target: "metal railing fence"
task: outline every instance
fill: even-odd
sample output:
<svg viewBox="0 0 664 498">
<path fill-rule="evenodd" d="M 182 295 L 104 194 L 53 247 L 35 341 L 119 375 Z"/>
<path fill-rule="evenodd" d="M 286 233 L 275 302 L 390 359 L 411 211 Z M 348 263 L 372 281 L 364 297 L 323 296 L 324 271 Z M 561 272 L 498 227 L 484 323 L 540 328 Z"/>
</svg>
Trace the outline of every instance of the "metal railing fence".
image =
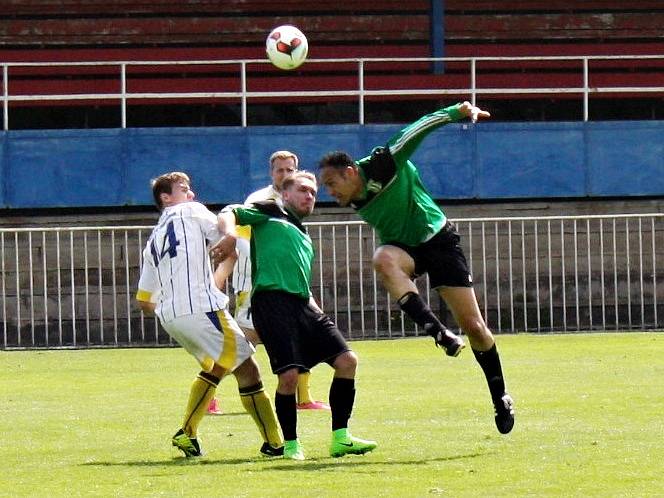
<svg viewBox="0 0 664 498">
<path fill-rule="evenodd" d="M 664 321 L 664 214 L 499 218 L 469 218 L 456 221 L 471 268 L 480 307 L 490 327 L 497 333 L 663 329 Z M 32 228 L 0 229 L 0 345 L 3 349 L 43 347 L 96 347 L 172 345 L 171 340 L 153 317 L 145 317 L 132 301 L 140 272 L 142 248 L 152 228 L 148 226 Z M 325 311 L 331 315 L 350 339 L 365 339 L 416 336 L 421 333 L 390 299 L 374 274 L 370 260 L 377 244 L 374 229 L 361 222 L 324 222 L 307 224 L 317 251 L 311 290 Z M 454 322 L 436 293 L 428 290 L 426 277 L 419 279 L 417 284 L 433 309 L 451 326 Z"/>
<path fill-rule="evenodd" d="M 240 125 L 248 126 L 247 104 L 272 99 L 286 102 L 296 98 L 324 99 L 329 98 L 356 99 L 358 107 L 358 123 L 364 124 L 366 99 L 393 96 L 426 96 L 434 98 L 446 95 L 467 98 L 475 104 L 478 97 L 487 96 L 541 95 L 558 96 L 565 94 L 578 96 L 582 101 L 584 121 L 589 119 L 590 97 L 594 95 L 629 94 L 664 94 L 661 77 L 664 54 L 645 55 L 529 56 L 493 57 L 402 58 L 337 58 L 308 60 L 303 70 L 322 71 L 329 76 L 318 79 L 322 83 L 331 79 L 344 80 L 350 84 L 337 83 L 344 89 L 330 90 L 329 82 L 322 88 L 298 87 L 298 78 L 287 72 L 268 73 L 254 68 L 269 66 L 267 59 L 163 61 L 14 62 L 1 62 L 2 80 L 3 130 L 10 130 L 10 103 L 98 101 L 119 103 L 121 128 L 127 127 L 127 110 L 130 103 L 140 104 L 152 100 L 207 100 L 228 101 L 240 103 Z M 13 92 L 14 80 L 19 86 L 31 80 L 42 81 L 47 76 L 53 78 L 59 76 L 69 84 L 79 75 L 83 81 L 70 92 L 54 91 L 67 86 L 60 79 L 46 88 L 55 88 L 51 93 Z M 408 81 L 403 88 L 373 88 L 369 83 L 372 70 L 407 75 L 411 64 L 416 81 Z M 160 70 L 162 79 L 179 78 L 179 82 L 171 84 L 179 88 L 189 82 L 195 89 L 200 83 L 199 70 L 214 71 L 214 66 L 220 74 L 211 76 L 205 84 L 209 87 L 217 79 L 222 90 L 167 91 L 161 88 L 164 82 L 159 82 Z M 538 78 L 530 85 L 527 77 L 528 71 L 545 73 L 548 69 L 553 74 L 565 71 L 573 76 L 571 84 L 552 86 L 548 77 Z M 619 73 L 618 81 L 628 80 L 629 84 L 596 84 L 591 78 L 612 70 Z M 251 84 L 271 73 L 273 86 L 282 90 L 251 90 Z M 442 63 L 453 66 L 462 79 L 432 73 L 431 68 Z M 519 82 L 497 85 L 505 71 L 521 74 Z M 645 78 L 646 84 L 633 85 L 633 76 L 635 68 Z M 89 92 L 80 89 L 95 88 L 97 84 L 114 88 L 107 91 Z M 155 89 L 146 90 L 146 74 L 153 79 Z M 135 82 L 142 90 L 130 90 L 129 86 Z M 144 73 L 135 77 L 131 70 L 140 70 Z M 308 86 L 313 80 L 303 78 Z"/>
</svg>

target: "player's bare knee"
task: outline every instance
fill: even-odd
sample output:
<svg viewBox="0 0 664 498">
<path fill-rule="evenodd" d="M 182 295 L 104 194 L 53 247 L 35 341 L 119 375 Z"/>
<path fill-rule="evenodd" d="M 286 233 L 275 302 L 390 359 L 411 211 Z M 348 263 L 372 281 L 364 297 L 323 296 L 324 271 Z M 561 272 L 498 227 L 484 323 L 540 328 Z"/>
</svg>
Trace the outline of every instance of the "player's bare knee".
<svg viewBox="0 0 664 498">
<path fill-rule="evenodd" d="M 215 363 L 212 369 L 209 373 L 215 377 L 216 377 L 221 380 L 224 376 L 228 373 L 227 370 L 222 367 L 218 364 Z"/>
<path fill-rule="evenodd" d="M 283 394 L 294 394 L 296 390 L 298 382 L 299 371 L 296 368 L 292 368 L 278 374 L 278 386 L 277 391 Z"/>
<path fill-rule="evenodd" d="M 355 374 L 357 368 L 358 360 L 357 356 L 354 352 L 350 351 L 346 351 L 337 357 L 332 365 L 338 375 L 347 378 L 353 378 Z"/>
<path fill-rule="evenodd" d="M 259 368 L 253 357 L 250 357 L 237 367 L 233 373 L 237 380 L 239 385 L 245 385 L 258 383 L 261 379 L 260 372 Z"/>
<path fill-rule="evenodd" d="M 391 273 L 395 271 L 398 267 L 396 259 L 394 256 L 387 251 L 378 250 L 373 256 L 372 261 L 373 267 L 376 272 L 382 275 L 386 275 Z"/>
<path fill-rule="evenodd" d="M 468 320 L 462 320 L 460 325 L 462 330 L 467 336 L 478 339 L 483 339 L 486 337 L 491 337 L 491 333 L 487 327 L 483 320 L 473 319 Z"/>
</svg>

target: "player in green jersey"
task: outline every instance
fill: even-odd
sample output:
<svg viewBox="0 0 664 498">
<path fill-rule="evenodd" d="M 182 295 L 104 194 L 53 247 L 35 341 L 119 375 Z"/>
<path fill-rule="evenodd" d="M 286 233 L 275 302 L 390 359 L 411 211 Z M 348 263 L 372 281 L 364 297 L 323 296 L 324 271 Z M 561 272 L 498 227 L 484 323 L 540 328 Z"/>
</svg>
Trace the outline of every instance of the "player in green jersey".
<svg viewBox="0 0 664 498">
<path fill-rule="evenodd" d="M 321 182 L 340 205 L 353 207 L 361 218 L 374 227 L 380 239 L 380 244 L 373 257 L 374 269 L 388 291 L 398 302 L 402 310 L 420 326 L 451 356 L 457 356 L 464 346 L 463 340 L 448 330 L 421 298 L 412 279 L 427 272 L 432 286 L 446 303 L 459 326 L 468 337 L 475 356 L 486 377 L 494 406 L 496 426 L 501 434 L 510 432 L 514 424 L 513 400 L 506 390 L 501 364 L 494 338 L 482 317 L 472 285 L 472 280 L 463 251 L 459 243 L 459 235 L 423 185 L 416 167 L 409 159 L 423 139 L 431 132 L 443 125 L 469 117 L 474 122 L 480 117 L 489 117 L 489 113 L 466 101 L 434 112 L 405 127 L 387 141 L 385 146 L 377 147 L 367 156 L 355 162 L 346 152 L 332 152 L 323 157 L 319 164 Z"/>
<path fill-rule="evenodd" d="M 301 220 L 313 212 L 317 189 L 316 177 L 312 174 L 304 171 L 297 171 L 283 181 L 282 188 L 283 206 L 274 201 L 255 202 L 250 206 L 236 206 L 218 215 L 227 234 L 214 250 L 222 260 L 235 250 L 236 225 L 248 225 L 252 226 L 251 249 L 251 261 L 253 270 L 251 304 L 254 325 L 270 359 L 272 370 L 278 377 L 275 406 L 284 437 L 284 458 L 303 460 L 304 454 L 297 435 L 296 390 L 299 372 L 325 362 L 335 370 L 329 393 L 329 401 L 332 418 L 332 439 L 329 452 L 331 456 L 338 457 L 348 454 L 363 454 L 376 448 L 376 442 L 359 439 L 349 434 L 348 425 L 355 398 L 355 375 L 358 361 L 335 324 L 316 304 L 311 294 L 310 285 L 314 247 Z"/>
</svg>

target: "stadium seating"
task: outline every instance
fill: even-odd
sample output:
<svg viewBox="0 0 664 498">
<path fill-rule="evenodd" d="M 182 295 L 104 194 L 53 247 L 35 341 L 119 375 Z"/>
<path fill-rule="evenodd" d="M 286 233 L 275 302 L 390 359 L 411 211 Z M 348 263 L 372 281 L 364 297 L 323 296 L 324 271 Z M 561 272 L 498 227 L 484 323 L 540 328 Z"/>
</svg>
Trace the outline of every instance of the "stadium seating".
<svg viewBox="0 0 664 498">
<path fill-rule="evenodd" d="M 511 57 L 539 55 L 544 56 L 662 54 L 664 50 L 664 32 L 661 28 L 664 21 L 663 3 L 656 1 L 590 1 L 579 3 L 570 9 L 570 2 L 561 0 L 533 1 L 491 1 L 445 0 L 445 27 L 446 57 Z M 567 87 L 581 85 L 578 63 L 513 61 L 515 62 L 483 63 L 479 69 L 483 75 L 478 84 L 484 87 L 496 86 L 496 80 L 503 81 L 502 86 L 554 86 Z M 662 82 L 663 61 L 645 63 L 634 60 L 591 61 L 591 79 L 588 84 L 593 87 L 626 86 L 658 86 Z M 603 95 L 610 98 L 616 95 Z"/>
<path fill-rule="evenodd" d="M 311 36 L 316 51 L 330 45 L 360 45 L 371 52 L 371 42 L 396 46 L 420 45 L 419 56 L 428 55 L 429 26 L 428 1 L 410 1 L 405 16 L 402 2 L 392 1 L 373 2 L 357 1 L 340 5 L 322 2 L 284 1 L 278 2 L 211 1 L 153 2 L 132 2 L 123 0 L 93 1 L 71 0 L 60 1 L 42 0 L 18 0 L 12 3 L 11 14 L 0 17 L 0 42 L 5 47 L 39 49 L 63 48 L 66 52 L 76 48 L 149 47 L 215 47 L 220 58 L 261 56 L 265 35 L 275 25 L 291 22 L 295 23 Z M 126 59 L 134 59 L 128 50 Z"/>
<path fill-rule="evenodd" d="M 333 3 L 297 0 L 270 1 L 212 0 L 155 1 L 105 0 L 13 0 L 0 19 L 0 61 L 95 61 L 263 59 L 264 36 L 275 24 L 296 23 L 310 38 L 310 58 L 353 57 L 429 57 L 432 53 L 431 1 L 416 0 L 405 2 L 392 0 Z M 590 1 L 570 7 L 570 2 L 559 0 L 542 1 L 450 0 L 444 1 L 444 56 L 449 57 L 660 54 L 664 52 L 664 11 L 660 0 Z M 12 95 L 63 93 L 118 93 L 118 68 L 32 68 L 11 68 L 10 85 Z M 136 92 L 239 91 L 239 67 L 223 66 L 160 68 L 142 66 L 129 69 L 127 91 Z M 478 66 L 478 88 L 579 87 L 582 83 L 580 62 L 542 61 L 480 62 Z M 428 62 L 398 64 L 385 62 L 365 66 L 366 90 L 417 88 L 466 88 L 470 85 L 468 62 L 446 63 L 443 74 L 437 74 Z M 331 74 L 328 67 L 304 65 L 296 79 L 265 66 L 252 69 L 249 90 L 313 89 L 318 90 L 357 90 L 356 68 L 351 66 Z M 614 61 L 592 61 L 590 86 L 656 86 L 662 79 L 664 62 Z M 292 101 L 314 103 L 330 99 L 300 96 Z M 89 101 L 55 103 L 43 101 L 44 105 L 88 105 Z M 530 95 L 511 95 L 509 99 L 534 97 Z M 12 103 L 16 107 L 41 103 Z M 561 93 L 556 99 L 573 98 Z M 102 100 L 94 104 L 112 104 Z"/>
</svg>

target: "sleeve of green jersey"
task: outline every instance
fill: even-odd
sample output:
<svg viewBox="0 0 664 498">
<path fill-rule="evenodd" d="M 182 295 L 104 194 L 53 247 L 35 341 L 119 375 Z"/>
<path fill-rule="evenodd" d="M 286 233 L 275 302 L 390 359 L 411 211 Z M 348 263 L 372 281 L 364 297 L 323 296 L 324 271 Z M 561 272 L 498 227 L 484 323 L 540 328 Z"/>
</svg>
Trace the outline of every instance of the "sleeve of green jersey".
<svg viewBox="0 0 664 498">
<path fill-rule="evenodd" d="M 422 117 L 413 123 L 403 128 L 396 134 L 390 138 L 387 144 L 394 159 L 397 165 L 403 163 L 411 156 L 426 136 L 436 129 L 446 124 L 463 119 L 464 115 L 458 110 L 461 104 L 457 104 L 452 106 L 438 110 Z"/>
<path fill-rule="evenodd" d="M 265 214 L 252 207 L 237 207 L 233 209 L 238 226 L 239 225 L 254 225 L 263 223 L 270 217 Z"/>
</svg>

